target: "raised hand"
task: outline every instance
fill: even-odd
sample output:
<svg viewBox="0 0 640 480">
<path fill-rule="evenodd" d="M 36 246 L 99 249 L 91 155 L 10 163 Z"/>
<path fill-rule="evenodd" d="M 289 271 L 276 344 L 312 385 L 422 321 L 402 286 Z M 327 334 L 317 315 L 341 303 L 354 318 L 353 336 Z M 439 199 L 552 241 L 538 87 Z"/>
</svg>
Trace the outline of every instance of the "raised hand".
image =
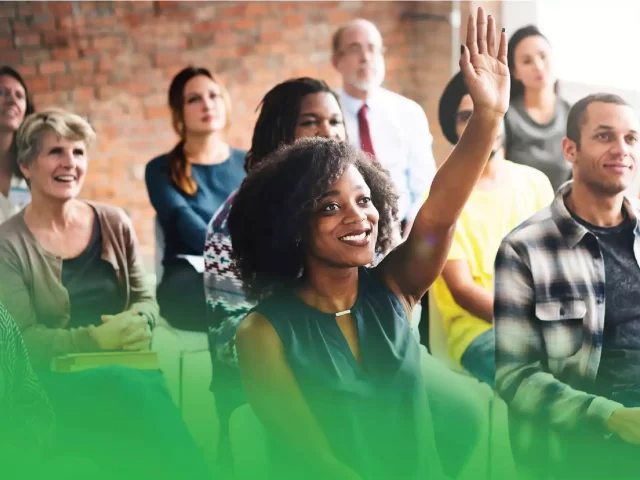
<svg viewBox="0 0 640 480">
<path fill-rule="evenodd" d="M 477 23 L 470 14 L 467 27 L 466 46 L 462 46 L 460 65 L 466 85 L 473 102 L 475 112 L 505 115 L 509 105 L 510 85 L 510 78 L 507 60 L 507 42 L 504 30 L 500 34 L 498 47 L 496 48 L 496 35 L 494 19 L 489 15 L 488 19 L 483 8 L 478 8 Z"/>
</svg>

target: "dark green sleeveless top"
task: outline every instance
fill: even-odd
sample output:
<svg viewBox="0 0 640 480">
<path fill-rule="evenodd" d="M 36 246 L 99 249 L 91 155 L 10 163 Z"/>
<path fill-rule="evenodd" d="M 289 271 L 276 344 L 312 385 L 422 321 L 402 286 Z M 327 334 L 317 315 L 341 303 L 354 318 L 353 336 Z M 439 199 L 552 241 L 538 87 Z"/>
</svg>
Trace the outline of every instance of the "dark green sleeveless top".
<svg viewBox="0 0 640 480">
<path fill-rule="evenodd" d="M 434 445 L 424 379 L 421 372 L 419 345 L 411 330 L 405 309 L 398 298 L 383 282 L 375 270 L 360 268 L 358 297 L 350 312 L 357 325 L 362 361 L 358 363 L 338 325 L 334 314 L 323 313 L 307 305 L 292 291 L 276 294 L 256 306 L 253 310 L 265 317 L 273 325 L 283 344 L 289 364 L 308 404 L 320 425 L 338 459 L 359 473 L 364 480 L 415 479 L 440 479 L 440 464 Z M 272 442 L 272 458 L 277 474 L 274 478 L 294 478 L 292 455 L 287 454 L 286 448 Z"/>
</svg>

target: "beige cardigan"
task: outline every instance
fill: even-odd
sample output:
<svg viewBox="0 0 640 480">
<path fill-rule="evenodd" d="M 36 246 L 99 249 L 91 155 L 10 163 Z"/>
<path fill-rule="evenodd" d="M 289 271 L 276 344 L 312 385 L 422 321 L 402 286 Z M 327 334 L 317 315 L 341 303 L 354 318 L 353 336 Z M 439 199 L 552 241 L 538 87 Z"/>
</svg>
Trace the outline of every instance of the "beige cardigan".
<svg viewBox="0 0 640 480">
<path fill-rule="evenodd" d="M 68 328 L 70 317 L 69 295 L 61 280 L 63 260 L 42 248 L 25 223 L 23 210 L 0 226 L 0 300 L 14 318 L 22 333 L 33 363 L 36 368 L 46 367 L 52 358 L 61 354 L 98 351 L 98 346 L 89 332 L 95 327 Z M 159 314 L 159 308 L 153 293 L 146 284 L 138 243 L 131 221 L 121 209 L 99 203 L 87 202 L 96 210 L 102 231 L 102 259 L 111 264 L 122 287 L 126 292 L 126 304 L 122 306 L 123 311 L 135 306 L 155 322 Z"/>
</svg>

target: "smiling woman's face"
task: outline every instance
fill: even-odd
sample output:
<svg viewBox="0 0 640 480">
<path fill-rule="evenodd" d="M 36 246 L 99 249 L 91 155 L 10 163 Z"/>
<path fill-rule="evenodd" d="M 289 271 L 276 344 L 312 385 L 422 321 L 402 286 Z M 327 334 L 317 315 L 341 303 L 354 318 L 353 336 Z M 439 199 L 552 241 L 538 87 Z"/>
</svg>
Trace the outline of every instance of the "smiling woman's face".
<svg viewBox="0 0 640 480">
<path fill-rule="evenodd" d="M 20 82 L 10 75 L 0 76 L 0 131 L 5 131 L 14 132 L 18 130 L 25 116 L 27 105 L 26 93 Z"/>
<path fill-rule="evenodd" d="M 308 261 L 317 261 L 338 267 L 351 267 L 368 265 L 373 261 L 378 232 L 379 213 L 371 201 L 371 191 L 356 166 L 350 165 L 335 184 L 321 198 L 311 218 L 307 253 Z"/>
</svg>

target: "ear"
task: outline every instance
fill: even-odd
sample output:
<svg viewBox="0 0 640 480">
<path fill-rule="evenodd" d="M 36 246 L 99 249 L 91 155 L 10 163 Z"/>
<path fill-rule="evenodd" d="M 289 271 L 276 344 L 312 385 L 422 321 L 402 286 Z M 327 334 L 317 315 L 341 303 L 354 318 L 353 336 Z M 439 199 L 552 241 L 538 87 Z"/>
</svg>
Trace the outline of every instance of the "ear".
<svg viewBox="0 0 640 480">
<path fill-rule="evenodd" d="M 576 143 L 572 140 L 565 136 L 562 141 L 562 147 L 563 153 L 565 157 L 571 164 L 575 164 L 578 149 Z"/>
<path fill-rule="evenodd" d="M 25 166 L 21 164 L 19 166 L 20 171 L 25 179 L 26 180 L 30 180 L 31 176 L 31 169 L 33 165 L 33 163 L 28 166 Z"/>
<path fill-rule="evenodd" d="M 331 60 L 331 62 L 333 66 L 337 71 L 338 69 L 338 65 L 340 58 L 340 54 L 336 52 L 337 53 L 333 53 Z"/>
</svg>

